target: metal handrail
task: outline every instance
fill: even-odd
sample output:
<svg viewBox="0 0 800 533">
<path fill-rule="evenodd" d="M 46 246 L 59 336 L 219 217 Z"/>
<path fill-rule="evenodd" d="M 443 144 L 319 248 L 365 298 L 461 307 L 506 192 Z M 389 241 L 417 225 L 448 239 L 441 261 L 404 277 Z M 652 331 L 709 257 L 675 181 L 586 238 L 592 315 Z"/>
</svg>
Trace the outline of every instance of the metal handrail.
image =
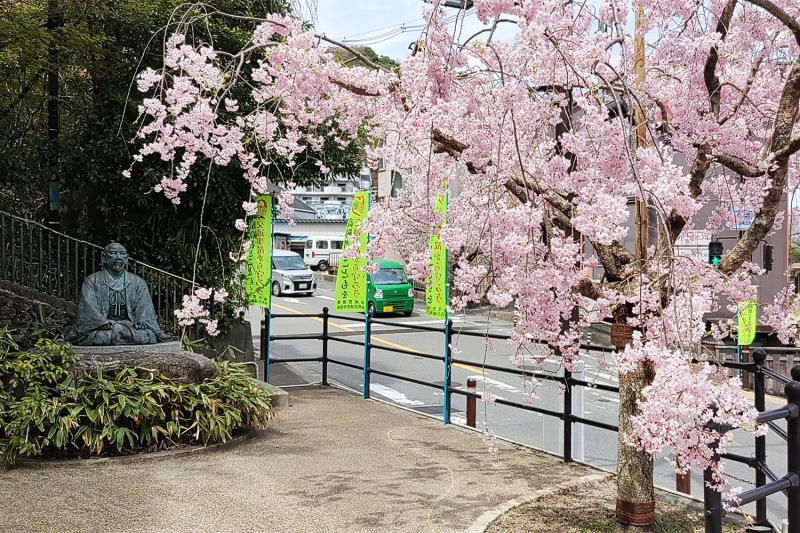
<svg viewBox="0 0 800 533">
<path fill-rule="evenodd" d="M 38 222 L 0 211 L 0 279 L 42 293 L 77 304 L 83 282 L 87 276 L 102 268 L 102 247 L 54 230 Z M 129 259 L 128 270 L 144 278 L 149 288 L 156 313 L 165 330 L 173 334 L 180 334 L 182 330 L 174 313 L 182 304 L 183 295 L 191 292 L 196 285 L 193 281 L 140 261 Z"/>
</svg>

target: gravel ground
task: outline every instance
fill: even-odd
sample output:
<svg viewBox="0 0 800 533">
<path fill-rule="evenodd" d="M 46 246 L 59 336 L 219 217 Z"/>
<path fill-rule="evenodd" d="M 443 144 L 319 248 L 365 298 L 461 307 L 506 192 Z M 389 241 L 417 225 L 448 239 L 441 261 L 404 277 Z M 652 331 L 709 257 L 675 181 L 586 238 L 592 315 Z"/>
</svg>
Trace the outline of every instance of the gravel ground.
<svg viewBox="0 0 800 533">
<path fill-rule="evenodd" d="M 375 401 L 365 401 L 349 393 L 329 388 L 292 389 L 290 406 L 279 411 L 278 418 L 258 436 L 232 447 L 199 455 L 171 457 L 160 460 L 91 462 L 60 467 L 20 468 L 0 472 L 0 532 L 19 533 L 122 533 L 329 532 L 454 533 L 469 530 L 488 512 L 514 498 L 596 473 L 588 467 L 565 464 L 554 457 L 498 441 L 498 456 L 490 455 L 479 433 L 444 425 L 439 421 Z"/>
<path fill-rule="evenodd" d="M 545 532 L 572 533 L 596 533 L 614 532 L 614 513 L 616 493 L 616 483 L 612 481 L 593 484 L 576 489 L 564 494 L 543 497 L 533 502 L 521 505 L 505 513 L 490 524 L 484 533 L 520 533 Z M 657 522 L 654 531 L 658 533 L 703 533 L 702 513 L 694 509 L 659 498 L 656 509 Z M 742 532 L 742 526 L 725 525 L 724 533 Z"/>
</svg>

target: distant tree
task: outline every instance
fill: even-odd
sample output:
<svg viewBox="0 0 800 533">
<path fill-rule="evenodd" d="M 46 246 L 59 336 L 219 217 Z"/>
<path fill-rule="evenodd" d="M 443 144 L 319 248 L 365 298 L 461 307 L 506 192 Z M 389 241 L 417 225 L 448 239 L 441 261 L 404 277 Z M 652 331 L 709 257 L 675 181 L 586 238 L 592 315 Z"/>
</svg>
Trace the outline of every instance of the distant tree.
<svg viewBox="0 0 800 533">
<path fill-rule="evenodd" d="M 55 33 L 60 76 L 60 157 L 58 168 L 61 183 L 64 231 L 98 244 L 120 239 L 133 256 L 180 275 L 192 275 L 197 244 L 202 230 L 203 238 L 197 269 L 198 281 L 210 285 L 230 269 L 229 253 L 241 247 L 241 233 L 233 226 L 243 201 L 251 191 L 236 165 L 210 168 L 203 162 L 187 178 L 192 185 L 176 206 L 152 187 L 171 172 L 171 163 L 152 155 L 135 167 L 129 180 L 121 175 L 131 164 L 133 153 L 129 141 L 136 136 L 135 122 L 142 99 L 133 82 L 140 69 L 161 65 L 164 40 L 177 20 L 216 10 L 236 14 L 246 18 L 217 18 L 195 32 L 196 43 L 212 43 L 219 52 L 239 50 L 250 38 L 258 20 L 272 13 L 289 14 L 289 3 L 283 0 L 216 0 L 192 7 L 181 0 L 59 0 L 58 7 L 64 23 Z M 46 195 L 49 170 L 46 154 L 47 132 L 47 45 L 51 37 L 43 26 L 47 16 L 47 0 L 35 0 L 15 3 L 0 3 L 0 208 L 39 220 L 47 214 Z M 319 185 L 327 179 L 315 162 L 321 161 L 335 173 L 354 177 L 360 172 L 362 155 L 358 144 L 343 146 L 335 142 L 335 136 L 325 136 L 325 142 L 293 158 L 292 163 L 275 151 L 263 155 L 272 162 L 267 179 L 276 184 Z M 250 92 L 238 89 L 230 94 L 244 111 L 253 104 Z M 205 204 L 201 228 L 198 210 Z"/>
<path fill-rule="evenodd" d="M 378 55 L 370 46 L 354 46 L 350 50 L 340 47 L 336 47 L 331 50 L 335 59 L 346 66 L 358 66 L 365 67 L 369 65 L 361 57 L 365 58 L 371 63 L 380 66 L 390 71 L 394 71 L 399 67 L 399 63 L 387 56 L 383 55 Z M 356 51 L 359 55 L 353 53 L 351 50 Z"/>
</svg>

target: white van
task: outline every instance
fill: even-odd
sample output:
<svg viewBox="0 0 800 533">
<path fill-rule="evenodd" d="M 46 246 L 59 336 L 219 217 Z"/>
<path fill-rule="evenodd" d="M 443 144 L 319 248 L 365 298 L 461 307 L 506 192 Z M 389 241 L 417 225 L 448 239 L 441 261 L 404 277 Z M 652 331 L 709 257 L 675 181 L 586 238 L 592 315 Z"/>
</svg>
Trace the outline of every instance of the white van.
<svg viewBox="0 0 800 533">
<path fill-rule="evenodd" d="M 308 236 L 306 241 L 303 260 L 306 265 L 310 266 L 312 270 L 318 270 L 322 272 L 328 271 L 331 265 L 331 254 L 333 253 L 335 257 L 335 264 L 338 264 L 338 257 L 343 251 L 344 236 Z"/>
<path fill-rule="evenodd" d="M 282 250 L 274 250 L 272 257 L 272 294 L 278 296 L 285 294 L 291 294 L 304 293 L 311 296 L 317 288 L 317 282 L 316 277 L 310 269 L 304 263 L 299 254 L 293 252 Z"/>
</svg>

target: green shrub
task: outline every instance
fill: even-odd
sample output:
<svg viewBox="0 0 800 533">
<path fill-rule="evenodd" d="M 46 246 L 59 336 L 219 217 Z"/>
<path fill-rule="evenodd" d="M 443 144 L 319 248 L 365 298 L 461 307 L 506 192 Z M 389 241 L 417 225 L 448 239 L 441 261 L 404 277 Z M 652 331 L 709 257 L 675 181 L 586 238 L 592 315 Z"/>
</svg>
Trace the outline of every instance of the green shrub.
<svg viewBox="0 0 800 533">
<path fill-rule="evenodd" d="M 38 342 L 35 350 L 23 351 L 15 345 L 7 330 L 3 329 L 0 334 L 0 463 L 13 464 L 18 456 L 81 457 L 152 450 L 185 444 L 224 442 L 240 429 L 262 427 L 274 415 L 267 392 L 239 365 L 226 362 L 213 363 L 217 376 L 200 384 L 181 384 L 146 369 L 124 369 L 110 379 L 99 371 L 96 375 L 85 375 L 75 382 L 68 370 L 74 359 L 67 346 L 43 339 Z"/>
</svg>

